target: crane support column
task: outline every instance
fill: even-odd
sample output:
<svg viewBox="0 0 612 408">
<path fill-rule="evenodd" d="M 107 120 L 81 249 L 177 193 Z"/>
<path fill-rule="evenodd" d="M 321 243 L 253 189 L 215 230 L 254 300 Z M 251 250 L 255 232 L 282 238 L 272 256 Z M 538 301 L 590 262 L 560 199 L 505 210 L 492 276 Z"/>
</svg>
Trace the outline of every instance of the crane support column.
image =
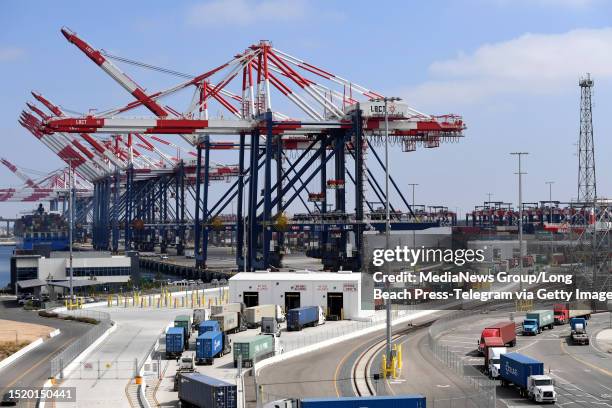
<svg viewBox="0 0 612 408">
<path fill-rule="evenodd" d="M 355 159 L 355 218 L 356 222 L 354 231 L 355 239 L 355 246 L 357 257 L 355 270 L 360 270 L 362 265 L 363 249 L 363 226 L 364 212 L 363 205 L 364 201 L 363 182 L 364 175 L 363 172 L 364 167 L 363 146 L 363 128 L 362 113 L 358 103 L 352 115 L 353 124 L 353 128 Z"/>
<path fill-rule="evenodd" d="M 256 261 L 257 253 L 258 234 L 257 215 L 256 207 L 258 200 L 258 174 L 259 168 L 258 164 L 259 152 L 259 129 L 256 128 L 251 131 L 251 156 L 249 184 L 248 230 L 248 255 L 247 270 L 252 270 Z"/>
<path fill-rule="evenodd" d="M 266 125 L 266 143 L 265 150 L 264 181 L 264 202 L 262 226 L 263 226 L 263 269 L 267 269 L 270 265 L 270 242 L 272 237 L 271 220 L 271 163 L 273 154 L 272 151 L 273 128 L 272 117 L 272 113 L 268 110 L 265 115 Z M 277 183 L 280 184 L 280 179 Z M 281 202 L 280 197 L 279 198 L 279 202 Z"/>
<path fill-rule="evenodd" d="M 202 214 L 203 222 L 201 260 L 201 267 L 206 268 L 209 227 L 208 201 L 209 183 L 210 153 L 210 140 L 208 135 L 204 135 L 204 169 Z"/>
<path fill-rule="evenodd" d="M 245 142 L 245 134 L 240 132 L 239 157 L 239 166 L 237 198 L 236 227 L 236 257 L 237 265 L 240 266 L 241 262 L 246 262 L 243 256 L 244 242 L 245 237 L 244 232 L 243 207 L 244 181 L 244 164 Z"/>
<path fill-rule="evenodd" d="M 119 237 L 120 234 L 119 229 L 119 213 L 120 177 L 118 171 L 114 175 L 114 185 L 113 198 L 112 221 L 112 253 L 118 253 Z"/>
<path fill-rule="evenodd" d="M 200 193 L 201 187 L 201 167 L 202 151 L 202 147 L 199 142 L 196 149 L 197 153 L 196 166 L 195 199 L 194 228 L 194 255 L 196 262 L 196 268 L 199 268 L 201 265 L 201 258 L 200 254 L 201 242 L 201 234 L 200 211 L 201 203 L 200 199 L 201 195 Z"/>
</svg>

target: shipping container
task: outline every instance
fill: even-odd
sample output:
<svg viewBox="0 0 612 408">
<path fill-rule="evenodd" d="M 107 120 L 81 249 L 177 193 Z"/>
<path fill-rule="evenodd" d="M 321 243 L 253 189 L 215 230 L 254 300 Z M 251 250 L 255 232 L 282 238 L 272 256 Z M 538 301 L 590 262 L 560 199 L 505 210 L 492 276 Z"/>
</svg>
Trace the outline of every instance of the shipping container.
<svg viewBox="0 0 612 408">
<path fill-rule="evenodd" d="M 300 401 L 299 408 L 426 408 L 426 397 L 419 395 L 399 395 L 395 396 L 387 396 L 355 397 L 325 398 L 305 398 Z"/>
<path fill-rule="evenodd" d="M 516 342 L 516 326 L 514 322 L 510 321 L 502 321 L 488 326 L 482 331 L 480 339 L 478 349 L 480 353 L 484 352 L 485 344 L 485 339 L 489 337 L 500 338 L 503 342 L 502 346 L 507 346 L 511 347 L 515 346 Z"/>
<path fill-rule="evenodd" d="M 211 319 L 217 321 L 219 325 L 220 331 L 227 333 L 233 333 L 238 331 L 239 324 L 238 313 L 234 312 L 223 312 L 225 313 L 216 314 L 210 317 Z"/>
<path fill-rule="evenodd" d="M 275 337 L 266 335 L 264 336 L 259 336 L 237 340 L 234 341 L 233 346 L 233 351 L 234 367 L 238 367 L 239 356 L 242 356 L 242 363 L 243 367 L 252 367 L 254 363 L 261 360 L 274 355 L 274 345 Z"/>
<path fill-rule="evenodd" d="M 211 315 L 215 315 L 223 313 L 230 312 L 242 313 L 243 309 L 243 304 L 238 302 L 232 302 L 234 303 L 230 303 L 219 305 L 212 305 L 211 308 Z"/>
<path fill-rule="evenodd" d="M 237 408 L 237 389 L 236 385 L 214 378 L 197 373 L 181 373 L 178 379 L 178 397 L 181 402 L 182 406 L 191 406 L 201 408 Z"/>
<path fill-rule="evenodd" d="M 198 326 L 198 336 L 206 332 L 211 331 L 221 331 L 220 329 L 219 322 L 216 320 L 208 320 L 201 322 Z"/>
<path fill-rule="evenodd" d="M 174 322 L 174 327 L 181 327 L 184 329 L 185 341 L 187 342 L 190 336 L 191 328 L 191 316 L 187 315 L 179 315 L 175 317 Z"/>
<path fill-rule="evenodd" d="M 165 339 L 166 351 L 165 349 L 166 358 L 175 358 L 181 355 L 185 348 L 184 331 L 182 327 L 172 327 L 167 330 Z"/>
<path fill-rule="evenodd" d="M 208 331 L 198 336 L 196 340 L 196 359 L 198 363 L 208 364 L 212 364 L 213 359 L 224 354 L 224 334 L 219 331 Z"/>
<path fill-rule="evenodd" d="M 198 327 L 200 323 L 204 321 L 209 320 L 210 313 L 208 309 L 204 308 L 197 308 L 193 310 L 192 327 L 193 330 L 197 330 Z"/>
<path fill-rule="evenodd" d="M 255 328 L 261 326 L 261 321 L 263 317 L 270 317 L 274 318 L 278 320 L 279 316 L 280 308 L 278 305 L 272 304 L 268 304 L 266 305 L 262 305 L 251 307 L 245 309 L 245 320 L 248 328 Z"/>
<path fill-rule="evenodd" d="M 500 377 L 504 380 L 526 390 L 528 383 L 528 377 L 534 375 L 544 375 L 544 367 L 543 363 L 527 356 L 517 353 L 507 353 L 501 355 L 501 368 Z"/>
<path fill-rule="evenodd" d="M 308 307 L 303 307 L 289 310 L 287 313 L 287 331 L 300 331 L 303 327 L 310 326 L 316 326 L 319 321 L 319 306 L 306 306 Z"/>
</svg>

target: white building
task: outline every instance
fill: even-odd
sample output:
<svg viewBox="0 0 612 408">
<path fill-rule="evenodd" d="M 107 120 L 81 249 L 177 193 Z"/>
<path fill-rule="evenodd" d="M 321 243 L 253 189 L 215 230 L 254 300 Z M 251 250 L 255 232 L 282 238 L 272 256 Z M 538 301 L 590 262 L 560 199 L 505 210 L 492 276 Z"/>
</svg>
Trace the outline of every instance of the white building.
<svg viewBox="0 0 612 408">
<path fill-rule="evenodd" d="M 229 279 L 229 286 L 230 302 L 243 302 L 247 307 L 265 304 L 278 304 L 285 310 L 307 306 L 321 306 L 330 319 L 357 319 L 371 314 L 372 310 L 362 310 L 362 278 L 361 273 L 353 273 L 349 271 L 333 272 L 313 272 L 309 271 L 287 272 L 274 272 L 263 271 L 259 272 L 247 272 L 239 273 Z M 372 297 L 371 293 L 363 293 L 367 299 Z"/>
</svg>

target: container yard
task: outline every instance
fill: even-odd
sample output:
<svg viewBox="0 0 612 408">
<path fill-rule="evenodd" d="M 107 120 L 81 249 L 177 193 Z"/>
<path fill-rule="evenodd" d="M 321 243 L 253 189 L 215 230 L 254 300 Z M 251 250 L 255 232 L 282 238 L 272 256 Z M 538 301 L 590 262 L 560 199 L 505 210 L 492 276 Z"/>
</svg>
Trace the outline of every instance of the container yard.
<svg viewBox="0 0 612 408">
<path fill-rule="evenodd" d="M 345 4 L 315 0 L 195 0 L 173 4 L 109 1 L 94 10 L 89 4 L 25 4 L 12 0 L 4 3 L 0 61 L 6 78 L 0 112 L 5 142 L 0 163 L 0 293 L 0 405 L 24 407 L 369 408 L 512 408 L 546 404 L 560 408 L 612 406 L 612 203 L 608 161 L 612 75 L 607 57 L 612 54 L 611 4 L 602 1 L 454 2 L 407 4 L 397 1 Z M 28 333 L 26 327 L 45 327 L 44 332 Z"/>
</svg>

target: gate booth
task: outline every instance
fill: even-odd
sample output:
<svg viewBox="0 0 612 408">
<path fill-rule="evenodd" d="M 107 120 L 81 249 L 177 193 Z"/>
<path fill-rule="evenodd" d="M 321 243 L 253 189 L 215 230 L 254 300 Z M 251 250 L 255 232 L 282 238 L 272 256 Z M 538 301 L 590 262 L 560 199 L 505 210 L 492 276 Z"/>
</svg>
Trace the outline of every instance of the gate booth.
<svg viewBox="0 0 612 408">
<path fill-rule="evenodd" d="M 300 300 L 300 292 L 285 292 L 284 296 L 285 298 L 285 312 L 292 309 L 299 308 L 301 305 Z"/>
<path fill-rule="evenodd" d="M 328 292 L 326 296 L 327 298 L 327 320 L 339 320 L 343 319 L 343 313 L 344 303 L 343 292 Z"/>
<path fill-rule="evenodd" d="M 245 292 L 247 291 L 243 292 L 243 302 L 247 308 L 255 306 L 259 306 L 259 292 Z"/>
</svg>

